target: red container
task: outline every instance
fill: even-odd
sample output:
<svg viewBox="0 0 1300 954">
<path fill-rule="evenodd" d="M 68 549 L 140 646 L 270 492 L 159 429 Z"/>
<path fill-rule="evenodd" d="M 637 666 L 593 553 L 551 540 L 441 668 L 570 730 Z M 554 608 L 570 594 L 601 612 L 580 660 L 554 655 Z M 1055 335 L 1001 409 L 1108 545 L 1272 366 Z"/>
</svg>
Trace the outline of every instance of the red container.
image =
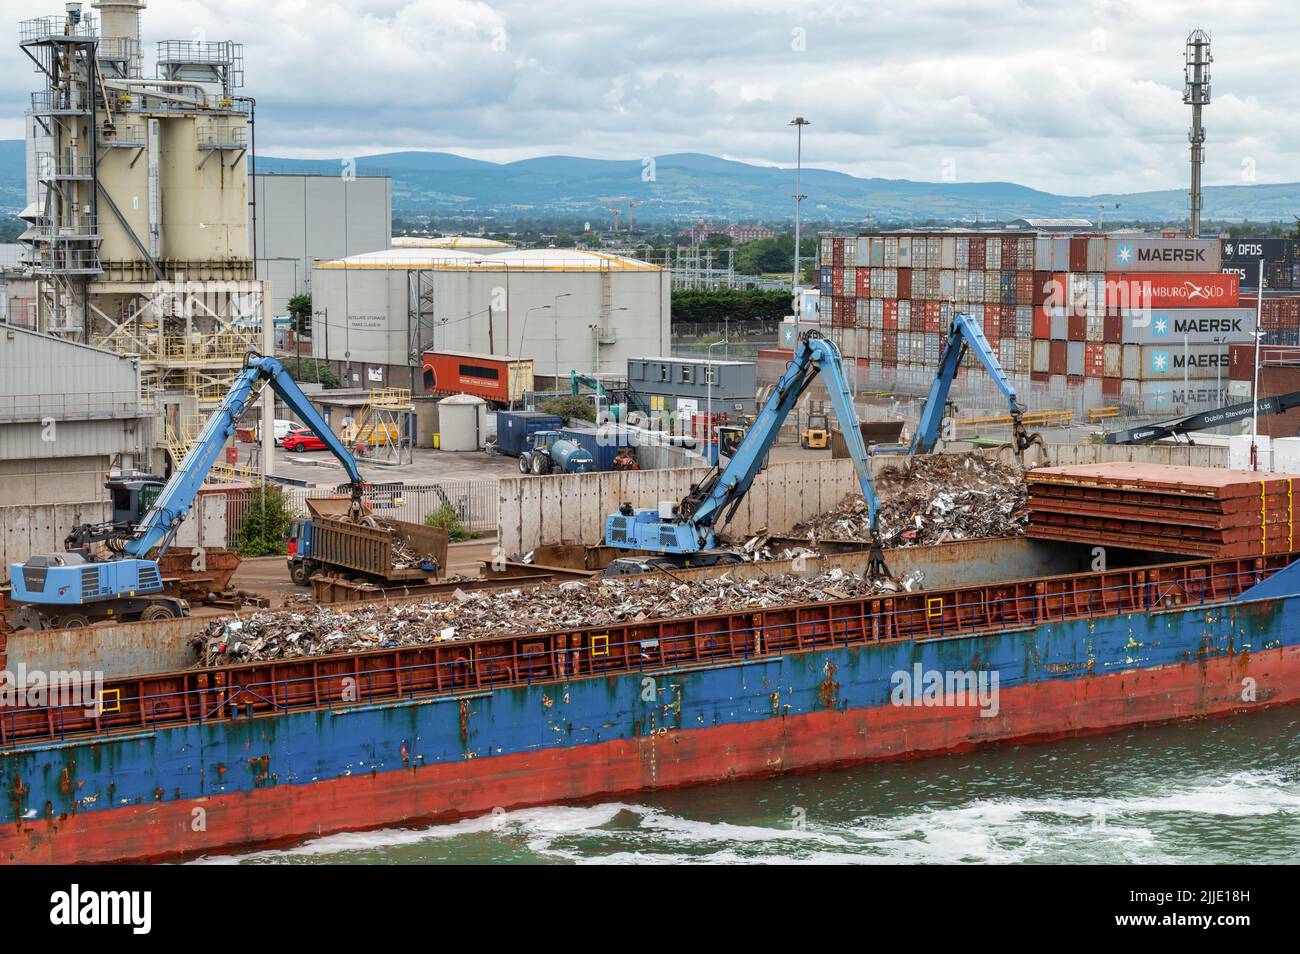
<svg viewBox="0 0 1300 954">
<path fill-rule="evenodd" d="M 1045 271 L 1034 271 L 1032 275 L 1032 304 L 1037 305 L 1045 304 L 1050 293 L 1053 276 L 1051 272 Z"/>
<path fill-rule="evenodd" d="M 1017 237 L 1003 237 L 1001 240 L 1002 245 L 1001 254 L 1001 262 L 1003 269 L 1012 270 L 1016 269 L 1017 251 Z"/>
<path fill-rule="evenodd" d="M 444 351 L 424 353 L 422 362 L 424 392 L 435 394 L 469 394 L 491 401 L 508 405 L 513 397 L 520 397 L 519 390 L 521 381 L 531 381 L 531 360 L 526 363 L 513 359 L 488 355 Z"/>
<path fill-rule="evenodd" d="M 1069 242 L 1069 271 L 1075 273 L 1083 273 L 1088 271 L 1088 237 L 1070 237 Z"/>
<path fill-rule="evenodd" d="M 832 270 L 832 294 L 838 297 L 841 295 L 843 286 L 843 268 L 837 264 Z"/>
<path fill-rule="evenodd" d="M 1032 329 L 1032 337 L 1036 339 L 1041 339 L 1045 340 L 1051 337 L 1050 331 L 1051 323 L 1050 313 L 1046 306 L 1039 305 L 1034 307 Z"/>
<path fill-rule="evenodd" d="M 1082 341 L 1086 340 L 1086 315 L 1080 314 L 1069 314 L 1067 317 L 1067 338 L 1071 341 Z"/>
<path fill-rule="evenodd" d="M 1240 277 L 1234 273 L 1108 273 L 1106 277 L 1106 305 L 1124 308 L 1143 308 L 1202 307 L 1229 308 L 1238 306 Z"/>
<path fill-rule="evenodd" d="M 1104 373 L 1104 343 L 1088 342 L 1085 345 L 1084 370 L 1086 377 L 1102 377 Z"/>
<path fill-rule="evenodd" d="M 1016 302 L 1021 305 L 1034 304 L 1034 273 L 1027 271 L 1017 271 L 1016 276 Z"/>
<path fill-rule="evenodd" d="M 941 326 L 942 322 L 941 303 L 937 302 L 926 302 L 924 322 L 924 331 L 927 333 L 939 333 L 945 330 Z"/>
<path fill-rule="evenodd" d="M 1122 384 L 1122 380 L 1118 378 L 1102 378 L 1101 392 L 1104 397 L 1114 397 L 1118 398 L 1121 394 Z"/>
<path fill-rule="evenodd" d="M 883 316 L 886 321 L 892 320 L 896 325 L 898 310 L 898 303 L 896 299 L 888 299 L 883 301 Z"/>
<path fill-rule="evenodd" d="M 1122 319 L 1117 315 L 1113 315 L 1107 314 L 1103 319 L 1103 341 L 1107 343 L 1120 343 L 1122 340 Z"/>
<path fill-rule="evenodd" d="M 859 265 L 856 269 L 856 290 L 858 298 L 870 298 L 870 282 L 871 268 Z"/>
<path fill-rule="evenodd" d="M 1252 380 L 1254 372 L 1254 344 L 1229 344 L 1229 378 L 1235 380 Z M 1300 346 L 1261 345 L 1259 349 L 1261 367 L 1273 364 L 1285 364 L 1300 365 Z"/>
<path fill-rule="evenodd" d="M 1049 359 L 1049 373 L 1055 375 L 1062 375 L 1066 373 L 1068 366 L 1068 357 L 1067 342 L 1054 340 L 1050 342 Z"/>
<path fill-rule="evenodd" d="M 912 292 L 912 268 L 899 268 L 897 271 L 897 297 L 900 299 L 907 299 L 911 298 Z"/>
<path fill-rule="evenodd" d="M 833 239 L 833 252 L 832 265 L 837 267 L 837 271 L 839 271 L 839 267 L 843 265 L 844 257 L 844 238 L 838 237 Z M 841 286 L 837 283 L 835 286 L 837 289 Z"/>
<path fill-rule="evenodd" d="M 1030 377 L 1031 382 L 1038 383 L 1048 383 L 1051 375 L 1047 372 L 1031 372 Z"/>
<path fill-rule="evenodd" d="M 986 249 L 986 240 L 982 237 L 971 237 L 968 241 L 969 249 L 967 267 L 969 269 L 983 270 L 985 265 Z"/>
</svg>

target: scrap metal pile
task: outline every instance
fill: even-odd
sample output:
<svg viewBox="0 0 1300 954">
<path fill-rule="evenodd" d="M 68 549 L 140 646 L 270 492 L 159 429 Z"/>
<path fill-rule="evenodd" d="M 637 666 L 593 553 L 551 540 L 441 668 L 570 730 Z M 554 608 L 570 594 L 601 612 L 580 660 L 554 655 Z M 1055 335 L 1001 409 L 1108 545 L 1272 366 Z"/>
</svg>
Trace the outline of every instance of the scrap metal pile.
<svg viewBox="0 0 1300 954">
<path fill-rule="evenodd" d="M 953 541 L 1022 535 L 1027 521 L 1026 490 L 1022 473 L 1018 466 L 976 453 L 919 455 L 907 458 L 905 463 L 884 469 L 874 482 L 882 503 L 877 525 L 884 547 L 902 547 L 939 544 Z M 807 539 L 812 546 L 823 540 L 870 542 L 871 536 L 866 502 L 860 493 L 848 494 L 835 509 L 796 526 L 791 535 Z"/>
<path fill-rule="evenodd" d="M 901 582 L 868 579 L 838 568 L 813 577 L 786 576 L 752 579 L 716 578 L 684 581 L 655 574 L 477 592 L 456 591 L 451 597 L 390 604 L 376 602 L 340 609 L 319 606 L 257 612 L 244 617 L 215 620 L 191 640 L 203 667 L 425 644 L 441 641 L 518 635 L 661 618 L 690 617 L 757 608 L 867 596 L 913 589 L 920 585 L 919 573 Z"/>
</svg>

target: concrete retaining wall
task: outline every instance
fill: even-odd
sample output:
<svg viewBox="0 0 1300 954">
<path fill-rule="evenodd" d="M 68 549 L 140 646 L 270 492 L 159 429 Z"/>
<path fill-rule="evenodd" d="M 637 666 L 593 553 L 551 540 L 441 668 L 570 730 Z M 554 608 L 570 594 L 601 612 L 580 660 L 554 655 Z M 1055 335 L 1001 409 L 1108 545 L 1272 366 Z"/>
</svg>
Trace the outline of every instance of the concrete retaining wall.
<svg viewBox="0 0 1300 954">
<path fill-rule="evenodd" d="M 653 507 L 664 501 L 680 501 L 689 491 L 690 485 L 708 474 L 708 468 L 698 468 L 502 479 L 499 483 L 499 540 L 507 555 L 523 554 L 542 544 L 567 542 L 594 545 L 603 541 L 605 519 L 627 501 L 637 507 Z M 764 529 L 778 533 L 790 530 L 795 524 L 831 508 L 857 487 L 851 460 L 828 460 L 774 464 L 758 476 L 726 530 L 734 538 Z"/>
<path fill-rule="evenodd" d="M 499 484 L 498 535 L 505 553 L 514 557 L 544 544 L 575 543 L 593 545 L 603 541 L 605 518 L 626 501 L 637 507 L 655 507 L 662 501 L 679 501 L 689 490 L 691 482 L 701 480 L 709 469 L 695 468 L 502 479 Z M 729 537 L 742 537 L 762 530 L 784 534 L 800 522 L 834 507 L 845 495 L 859 488 L 850 460 L 818 460 L 773 464 L 758 475 L 727 529 Z M 1227 466 L 1227 448 L 1209 446 L 1048 444 L 1048 464 L 1063 465 L 1126 461 L 1197 466 Z M 907 459 L 902 455 L 883 455 L 871 458 L 873 474 Z"/>
<path fill-rule="evenodd" d="M 1048 457 L 1052 466 L 1062 466 L 1114 462 L 1152 463 L 1186 466 L 1228 467 L 1228 448 L 1204 445 L 1167 445 L 1163 444 L 1143 445 L 1053 444 L 1048 444 Z"/>
</svg>

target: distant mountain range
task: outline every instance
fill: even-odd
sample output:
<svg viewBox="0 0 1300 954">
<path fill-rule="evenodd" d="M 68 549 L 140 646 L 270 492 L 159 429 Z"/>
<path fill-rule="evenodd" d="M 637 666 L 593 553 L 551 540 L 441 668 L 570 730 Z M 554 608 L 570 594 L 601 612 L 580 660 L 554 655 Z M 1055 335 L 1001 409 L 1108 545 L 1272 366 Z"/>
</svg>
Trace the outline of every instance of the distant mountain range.
<svg viewBox="0 0 1300 954">
<path fill-rule="evenodd" d="M 359 157 L 353 162 L 356 174 L 385 173 L 394 177 L 394 214 L 415 213 L 499 218 L 581 218 L 607 224 L 612 206 L 626 210 L 628 199 L 641 202 L 633 210 L 638 222 L 686 224 L 698 219 L 773 222 L 791 219 L 792 170 L 752 165 L 701 154 L 666 155 L 649 160 L 600 160 L 556 155 L 499 164 L 439 152 L 398 152 Z M 1004 220 L 1020 217 L 1095 217 L 1098 203 L 1120 203 L 1120 208 L 1107 214 L 1126 221 L 1172 222 L 1186 216 L 1187 199 L 1185 190 L 1082 196 L 1058 195 L 1007 182 L 939 183 L 859 177 L 811 168 L 803 171 L 804 217 L 809 223 L 860 224 L 870 215 L 877 224 L 928 219 L 943 221 Z M 1300 211 L 1300 183 L 1206 187 L 1204 215 L 1209 219 L 1289 220 Z M 23 204 L 23 149 L 21 141 L 0 141 L 0 207 L 16 211 Z M 259 156 L 258 172 L 341 174 L 345 160 L 318 161 Z"/>
</svg>

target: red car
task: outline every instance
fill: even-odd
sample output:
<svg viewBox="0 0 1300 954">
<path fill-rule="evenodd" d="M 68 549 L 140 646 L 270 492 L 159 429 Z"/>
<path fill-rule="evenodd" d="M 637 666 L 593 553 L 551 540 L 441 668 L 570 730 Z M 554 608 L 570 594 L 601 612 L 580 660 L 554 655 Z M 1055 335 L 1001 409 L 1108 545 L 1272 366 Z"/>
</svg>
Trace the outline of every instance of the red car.
<svg viewBox="0 0 1300 954">
<path fill-rule="evenodd" d="M 326 450 L 327 446 L 323 440 L 307 428 L 300 427 L 291 430 L 283 439 L 281 446 L 286 450 L 294 452 L 304 452 L 310 450 Z"/>
</svg>

